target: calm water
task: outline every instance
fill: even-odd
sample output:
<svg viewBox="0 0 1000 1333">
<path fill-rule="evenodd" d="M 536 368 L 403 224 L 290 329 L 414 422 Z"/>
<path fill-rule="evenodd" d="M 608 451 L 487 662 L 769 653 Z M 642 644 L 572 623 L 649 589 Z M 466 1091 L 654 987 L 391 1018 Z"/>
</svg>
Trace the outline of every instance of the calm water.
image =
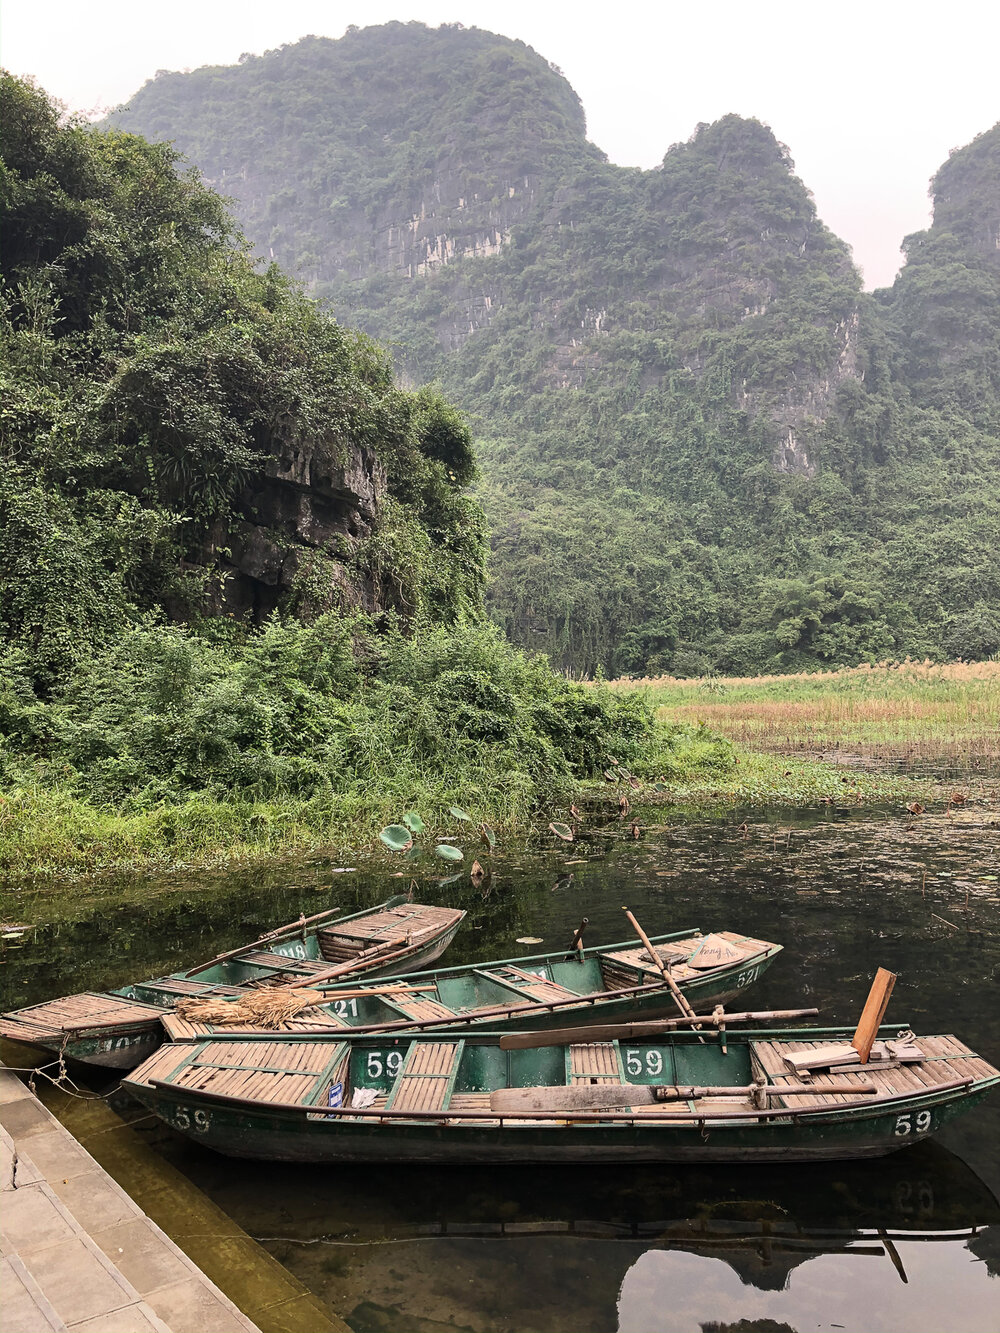
<svg viewBox="0 0 1000 1333">
<path fill-rule="evenodd" d="M 769 1333 L 840 1328 L 865 1333 L 997 1333 L 1000 1315 L 1000 1093 L 926 1145 L 864 1164 L 743 1169 L 614 1168 L 418 1170 L 308 1168 L 232 1162 L 175 1135 L 118 1099 L 116 1108 L 360 1333 L 556 1333 L 723 1333 Z M 853 1021 L 879 964 L 900 973 L 888 1018 L 924 1031 L 954 1031 L 995 1065 L 1000 1063 L 1000 820 L 994 808 L 916 819 L 897 813 L 852 810 L 695 818 L 650 829 L 635 843 L 615 824 L 554 850 L 541 844 L 495 859 L 493 878 L 477 891 L 466 879 L 418 878 L 418 897 L 468 907 L 470 916 L 445 963 L 534 951 L 516 944 L 517 936 L 541 936 L 537 950 L 561 947 L 585 914 L 588 944 L 621 939 L 626 902 L 651 933 L 682 928 L 738 929 L 783 943 L 786 951 L 751 993 L 754 1008 L 816 1004 L 829 1021 Z M 8 943 L 4 1007 L 188 965 L 296 914 L 332 901 L 370 903 L 408 883 L 385 874 L 333 873 L 330 865 L 313 862 L 241 876 L 117 884 L 60 895 L 39 891 L 4 905 L 5 920 L 49 922 Z"/>
</svg>

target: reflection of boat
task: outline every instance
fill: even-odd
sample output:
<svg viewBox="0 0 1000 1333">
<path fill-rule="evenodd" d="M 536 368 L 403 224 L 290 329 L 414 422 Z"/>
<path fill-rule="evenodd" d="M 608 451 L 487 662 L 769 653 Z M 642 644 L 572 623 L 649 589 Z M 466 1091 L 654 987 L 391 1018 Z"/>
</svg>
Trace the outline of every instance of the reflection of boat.
<svg viewBox="0 0 1000 1333">
<path fill-rule="evenodd" d="M 386 1035 L 314 1041 L 276 1034 L 269 1042 L 230 1040 L 168 1045 L 145 1062 L 123 1085 L 175 1128 L 230 1156 L 323 1162 L 392 1160 L 411 1163 L 610 1162 L 744 1162 L 817 1161 L 882 1156 L 929 1135 L 1000 1083 L 1000 1073 L 952 1036 L 913 1037 L 916 1059 L 904 1065 L 891 1061 L 804 1081 L 781 1061 L 851 1038 L 842 1029 L 797 1029 L 772 1032 L 664 1033 L 651 1040 L 620 1040 L 518 1047 L 519 1037 L 476 1033 L 428 1039 Z"/>
<path fill-rule="evenodd" d="M 327 989 L 327 999 L 295 1024 L 299 1030 L 328 1030 L 335 1036 L 342 1029 L 366 1031 L 456 1029 L 475 1025 L 492 1030 L 517 1027 L 518 1031 L 655 1017 L 677 1012 L 676 1003 L 657 965 L 637 939 L 604 946 L 508 959 L 414 974 L 391 990 L 371 984 Z M 729 932 L 705 937 L 696 932 L 684 931 L 651 940 L 662 963 L 669 960 L 671 976 L 690 1004 L 700 1013 L 730 998 L 757 980 L 781 951 L 780 945 Z M 172 1041 L 192 1041 L 210 1036 L 246 1038 L 250 1033 L 264 1041 L 273 1041 L 274 1033 L 246 1023 L 210 1024 L 188 1012 L 166 1016 L 163 1023 Z M 724 959 L 707 954 L 706 942 L 725 941 Z"/>
<path fill-rule="evenodd" d="M 163 1037 L 161 1019 L 179 1001 L 196 997 L 239 995 L 249 987 L 266 982 L 308 981 L 335 972 L 344 977 L 383 977 L 403 973 L 434 961 L 447 949 L 466 913 L 460 910 L 408 902 L 406 896 L 397 896 L 380 905 L 331 922 L 335 908 L 281 928 L 198 967 L 103 993 L 91 992 L 62 997 L 0 1016 L 0 1036 L 59 1053 L 88 1064 L 119 1069 L 132 1069 L 160 1045 Z"/>
<path fill-rule="evenodd" d="M 769 1168 L 766 1175 L 748 1167 L 513 1167 L 500 1172 L 484 1167 L 463 1169 L 458 1189 L 454 1173 L 389 1165 L 338 1166 L 335 1171 L 283 1164 L 256 1163 L 252 1173 L 212 1168 L 211 1158 L 198 1154 L 197 1171 L 215 1177 L 213 1195 L 244 1227 L 274 1243 L 276 1254 L 333 1303 L 357 1299 L 348 1292 L 392 1292 L 392 1307 L 412 1310 L 458 1293 L 452 1313 L 460 1326 L 477 1324 L 470 1311 L 503 1308 L 512 1327 L 571 1328 L 561 1317 L 586 1283 L 587 1329 L 615 1328 L 619 1291 L 626 1274 L 650 1251 L 678 1252 L 719 1259 L 749 1287 L 780 1291 L 795 1268 L 834 1252 L 867 1271 L 882 1263 L 886 1282 L 896 1284 L 888 1243 L 912 1266 L 905 1240 L 961 1249 L 1000 1231 L 1000 1205 L 973 1170 L 937 1143 L 929 1141 L 877 1162 Z M 545 1308 L 549 1318 L 530 1313 L 532 1300 Z M 332 1280 L 328 1265 L 344 1276 Z"/>
</svg>

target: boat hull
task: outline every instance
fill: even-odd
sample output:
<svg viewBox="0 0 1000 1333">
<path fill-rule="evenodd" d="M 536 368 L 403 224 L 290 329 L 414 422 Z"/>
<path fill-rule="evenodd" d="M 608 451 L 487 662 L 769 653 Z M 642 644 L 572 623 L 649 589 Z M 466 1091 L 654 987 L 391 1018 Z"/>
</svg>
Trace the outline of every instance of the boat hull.
<svg viewBox="0 0 1000 1333">
<path fill-rule="evenodd" d="M 374 1122 L 303 1116 L 260 1104 L 246 1109 L 166 1087 L 152 1089 L 129 1083 L 129 1090 L 168 1124 L 210 1148 L 232 1157 L 310 1163 L 381 1163 L 430 1165 L 602 1163 L 784 1163 L 833 1161 L 885 1156 L 930 1136 L 951 1119 L 978 1104 L 987 1089 L 909 1098 L 887 1107 L 849 1113 L 832 1111 L 785 1119 L 747 1119 L 743 1124 L 714 1120 L 709 1114 L 694 1123 L 653 1125 L 630 1122 L 470 1125 Z M 924 1132 L 914 1128 L 917 1115 L 929 1111 Z M 901 1124 L 912 1126 L 901 1135 Z"/>
</svg>

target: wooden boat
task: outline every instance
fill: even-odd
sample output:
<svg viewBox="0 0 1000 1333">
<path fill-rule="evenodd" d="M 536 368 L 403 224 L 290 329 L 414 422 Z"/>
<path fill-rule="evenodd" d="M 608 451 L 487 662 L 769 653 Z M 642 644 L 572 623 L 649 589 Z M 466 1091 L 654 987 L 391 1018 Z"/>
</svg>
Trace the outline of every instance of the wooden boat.
<svg viewBox="0 0 1000 1333">
<path fill-rule="evenodd" d="M 529 1030 L 619 1021 L 626 1016 L 648 1018 L 677 1013 L 677 1002 L 648 950 L 635 939 L 605 946 L 527 956 L 413 974 L 391 988 L 374 983 L 324 988 L 325 1002 L 281 1024 L 282 1029 L 311 1034 L 376 1031 L 426 1031 L 476 1028 Z M 708 936 L 689 930 L 655 937 L 652 944 L 660 961 L 670 960 L 670 973 L 688 1003 L 700 1012 L 727 1001 L 758 979 L 782 949 L 780 945 L 731 932 Z M 169 1013 L 162 1019 L 169 1038 L 178 1042 L 209 1038 L 273 1040 L 274 1030 L 262 1029 L 252 1019 L 238 1022 L 234 999 L 232 1023 L 199 1021 L 196 1013 Z M 717 939 L 726 943 L 725 958 L 715 963 L 712 945 Z"/>
<path fill-rule="evenodd" d="M 377 906 L 334 921 L 339 908 L 333 908 L 277 929 L 244 946 L 194 968 L 109 991 L 71 995 L 0 1015 L 0 1036 L 33 1045 L 87 1064 L 118 1069 L 133 1068 L 159 1046 L 164 1037 L 160 1021 L 179 1000 L 195 997 L 238 996 L 253 986 L 337 977 L 382 977 L 398 975 L 434 961 L 447 949 L 467 912 L 461 910 L 409 902 L 403 894 Z"/>
<path fill-rule="evenodd" d="M 290 1034 L 266 1042 L 232 1040 L 166 1044 L 122 1083 L 167 1123 L 204 1144 L 230 1156 L 315 1162 L 390 1161 L 397 1163 L 684 1162 L 820 1161 L 881 1156 L 931 1135 L 1000 1082 L 1000 1073 L 952 1035 L 908 1037 L 910 1063 L 886 1060 L 833 1074 L 795 1072 L 785 1057 L 851 1041 L 849 1029 L 794 1028 L 776 1031 L 663 1032 L 654 1037 L 524 1047 L 517 1034 L 479 1033 L 429 1037 L 374 1035 L 315 1040 Z M 898 1030 L 893 1026 L 872 1033 L 890 1038 Z"/>
</svg>

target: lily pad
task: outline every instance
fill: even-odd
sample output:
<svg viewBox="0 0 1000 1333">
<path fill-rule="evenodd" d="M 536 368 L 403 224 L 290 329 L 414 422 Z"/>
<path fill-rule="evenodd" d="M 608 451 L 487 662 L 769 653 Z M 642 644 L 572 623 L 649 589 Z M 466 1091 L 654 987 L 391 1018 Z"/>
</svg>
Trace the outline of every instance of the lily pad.
<svg viewBox="0 0 1000 1333">
<path fill-rule="evenodd" d="M 480 827 L 483 840 L 487 845 L 491 851 L 495 848 L 496 842 L 495 834 L 491 827 L 484 823 Z"/>
<path fill-rule="evenodd" d="M 403 818 L 403 823 L 410 832 L 418 837 L 426 831 L 426 827 L 419 814 L 415 811 L 408 811 Z"/>
<path fill-rule="evenodd" d="M 390 850 L 400 852 L 409 850 L 413 845 L 413 841 L 409 829 L 401 824 L 386 826 L 380 832 L 379 837 L 383 844 Z"/>
<path fill-rule="evenodd" d="M 543 942 L 543 937 L 517 937 L 515 942 L 521 944 L 538 944 Z"/>
<path fill-rule="evenodd" d="M 456 862 L 461 861 L 465 858 L 461 849 L 448 843 L 437 843 L 434 849 L 436 855 L 445 860 Z"/>
<path fill-rule="evenodd" d="M 453 806 L 449 808 L 449 812 L 454 818 L 468 822 L 473 822 L 472 816 L 460 807 Z"/>
<path fill-rule="evenodd" d="M 570 842 L 574 840 L 574 836 L 572 828 L 568 825 L 561 822 L 551 822 L 548 828 L 558 837 L 563 840 Z"/>
</svg>

